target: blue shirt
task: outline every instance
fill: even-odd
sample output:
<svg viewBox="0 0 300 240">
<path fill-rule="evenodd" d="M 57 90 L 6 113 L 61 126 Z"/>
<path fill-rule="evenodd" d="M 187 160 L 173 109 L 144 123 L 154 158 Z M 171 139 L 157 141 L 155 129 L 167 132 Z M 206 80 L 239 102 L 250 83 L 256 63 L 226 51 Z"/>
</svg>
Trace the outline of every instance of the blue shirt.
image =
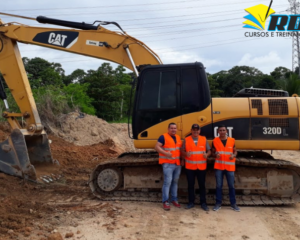
<svg viewBox="0 0 300 240">
<path fill-rule="evenodd" d="M 165 143 L 165 140 L 164 135 L 161 135 L 158 140 L 158 143 L 159 141 L 162 145 L 163 147 Z M 173 136 L 170 135 L 174 141 L 176 145 L 177 141 L 176 143 L 176 138 L 177 137 Z"/>
</svg>

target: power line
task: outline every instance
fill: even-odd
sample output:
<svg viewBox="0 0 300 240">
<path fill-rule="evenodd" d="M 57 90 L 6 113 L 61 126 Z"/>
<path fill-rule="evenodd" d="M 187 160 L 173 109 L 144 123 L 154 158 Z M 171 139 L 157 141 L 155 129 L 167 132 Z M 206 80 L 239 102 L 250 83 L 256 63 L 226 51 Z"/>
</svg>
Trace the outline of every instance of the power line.
<svg viewBox="0 0 300 240">
<path fill-rule="evenodd" d="M 215 46 L 225 45 L 227 44 L 238 43 L 250 41 L 255 40 L 261 39 L 259 38 L 253 38 L 249 39 L 241 38 L 235 38 L 233 39 L 229 39 L 225 41 L 231 41 L 233 42 L 224 42 L 217 44 L 210 45 L 212 44 L 208 43 L 207 44 L 209 45 L 204 45 L 202 44 L 201 46 L 193 47 L 183 48 L 179 47 L 180 51 L 179 52 L 183 51 L 184 50 L 189 50 L 203 48 Z M 90 61 L 90 59 L 85 60 L 84 58 L 84 60 L 80 60 L 64 61 L 60 61 L 60 63 L 67 62 L 75 62 L 86 61 Z M 159 50 L 164 50 L 162 49 L 157 49 L 159 53 L 167 53 L 177 51 L 177 50 L 168 51 L 164 51 L 160 52 Z M 232 41 L 232 40 L 236 40 L 234 39 L 246 39 L 243 41 Z M 74 59 L 73 57 L 69 57 L 67 58 L 58 58 L 61 59 Z M 57 60 L 57 58 L 51 59 L 52 58 L 48 59 L 47 58 L 47 62 L 49 59 L 49 61 L 53 60 Z M 95 59 L 102 60 L 104 59 L 98 58 Z M 93 58 L 95 58 L 94 56 Z"/>
<path fill-rule="evenodd" d="M 165 17 L 146 18 L 130 19 L 116 20 L 114 20 L 119 22 L 134 21 L 144 21 L 153 19 L 157 20 L 158 19 L 167 19 L 183 17 L 198 16 L 201 14 L 201 16 L 206 15 L 211 15 L 206 17 L 207 18 L 211 17 L 215 17 L 214 13 L 215 14 L 218 16 L 221 16 L 232 15 L 232 13 L 240 13 L 241 11 L 241 9 L 237 9 L 239 10 L 226 11 L 228 12 L 225 14 L 220 14 L 218 13 L 223 13 L 223 11 L 219 12 L 221 11 L 206 13 L 189 14 L 181 15 L 177 15 Z M 180 19 L 176 20 L 164 21 L 165 22 L 173 22 L 184 21 Z M 145 23 L 133 24 L 135 25 L 139 25 L 152 24 L 157 22 L 153 22 L 151 23 Z M 41 24 L 34 24 L 30 26 L 41 26 Z M 2 17 L 3 19 L 10 18 L 16 18 L 14 17 Z M 285 5 L 278 5 L 277 7 L 283 6 L 287 6 Z M 127 26 L 132 26 L 130 25 L 125 25 L 125 28 Z M 192 20 L 190 19 L 183 19 L 186 20 Z M 191 18 L 194 19 L 199 19 L 197 18 Z M 122 26 L 123 28 L 124 26 L 124 25 Z M 159 22 L 161 22 L 160 20 Z M 49 25 L 51 25 L 50 23 Z"/>
<path fill-rule="evenodd" d="M 230 27 L 234 27 L 241 26 L 241 24 L 235 24 L 231 25 L 224 25 L 215 27 L 211 27 L 201 28 L 193 29 L 178 31 L 161 32 L 157 32 L 156 31 L 155 36 L 153 36 L 153 32 L 152 34 L 143 34 L 139 35 L 139 39 L 140 37 L 156 37 L 160 34 L 166 35 L 170 35 L 180 33 L 192 32 L 199 31 L 208 31 L 212 29 L 226 28 Z M 130 34 L 135 36 L 138 34 Z M 135 38 L 137 38 L 136 36 Z"/>
<path fill-rule="evenodd" d="M 244 41 L 236 41 L 227 43 L 223 43 L 211 45 L 202 46 L 198 47 L 188 48 L 180 48 L 180 52 L 182 50 L 189 50 L 203 48 L 216 46 L 228 44 L 243 42 L 248 41 L 257 40 L 261 38 L 250 38 L 252 39 L 247 39 Z M 173 51 L 167 51 L 163 52 L 159 52 L 162 53 L 175 52 Z"/>
<path fill-rule="evenodd" d="M 120 6 L 120 5 L 103 6 L 102 4 L 102 6 L 86 7 L 85 6 L 81 7 L 77 7 L 59 8 L 50 8 L 30 9 L 19 9 L 3 10 L 6 11 L 14 12 L 19 11 L 32 11 L 51 10 L 68 10 L 81 9 L 79 10 L 85 9 L 89 9 L 102 8 L 100 9 L 107 8 L 116 8 L 114 7 L 120 8 Z M 164 2 L 149 3 L 141 4 L 130 4 L 122 5 L 121 7 L 144 6 L 150 5 L 151 6 L 161 5 L 173 3 L 201 2 L 204 0 L 186 0 L 184 1 Z M 258 2 L 255 0 L 253 1 L 235 2 L 231 2 L 223 4 L 221 4 L 215 3 L 211 5 L 206 5 L 201 7 L 217 6 L 215 5 L 225 5 L 238 4 L 245 3 Z M 264 1 L 268 1 L 266 0 L 262 0 L 261 2 Z"/>
<path fill-rule="evenodd" d="M 185 10 L 189 9 L 193 9 L 211 7 L 216 7 L 216 5 L 207 5 L 203 6 L 197 6 L 199 7 L 193 6 L 187 7 L 181 8 L 183 7 L 174 8 L 160 9 L 146 10 L 135 10 L 116 12 L 88 12 L 82 13 L 84 12 L 76 13 L 64 13 L 64 15 L 70 15 L 68 16 L 75 15 L 79 15 L 79 13 L 82 17 L 82 15 L 101 14 L 116 14 L 133 13 L 131 12 L 137 13 L 137 12 L 138 11 L 138 13 L 152 12 L 154 11 L 157 12 L 164 11 L 177 10 L 181 10 L 185 9 Z M 218 4 L 217 7 L 222 6 L 227 6 L 233 4 L 239 4 L 243 3 L 258 2 L 256 1 L 248 1 L 244 2 L 236 2 L 232 3 Z M 49 14 L 49 16 L 61 16 L 61 14 Z"/>
</svg>

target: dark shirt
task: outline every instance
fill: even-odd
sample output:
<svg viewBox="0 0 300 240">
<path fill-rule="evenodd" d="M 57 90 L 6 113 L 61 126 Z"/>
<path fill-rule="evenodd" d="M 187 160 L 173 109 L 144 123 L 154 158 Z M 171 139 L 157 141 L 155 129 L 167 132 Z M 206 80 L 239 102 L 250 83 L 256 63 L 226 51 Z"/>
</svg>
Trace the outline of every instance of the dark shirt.
<svg viewBox="0 0 300 240">
<path fill-rule="evenodd" d="M 165 140 L 164 135 L 161 135 L 158 140 L 158 143 L 159 141 L 162 145 L 163 147 L 165 143 Z M 176 145 L 177 141 L 176 143 L 176 138 L 177 137 L 173 136 L 170 135 L 174 141 Z"/>
<path fill-rule="evenodd" d="M 224 146 L 225 148 L 227 141 L 227 139 L 224 140 L 220 139 Z M 215 148 L 213 142 L 212 143 L 212 148 L 216 149 Z M 235 143 L 234 146 L 235 148 Z"/>
</svg>

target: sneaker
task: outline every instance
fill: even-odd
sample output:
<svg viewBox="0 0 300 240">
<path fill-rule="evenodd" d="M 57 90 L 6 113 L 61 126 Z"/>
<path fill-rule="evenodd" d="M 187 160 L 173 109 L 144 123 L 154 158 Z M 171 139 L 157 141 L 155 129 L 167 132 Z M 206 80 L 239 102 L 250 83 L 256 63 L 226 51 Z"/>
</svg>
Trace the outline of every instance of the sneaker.
<svg viewBox="0 0 300 240">
<path fill-rule="evenodd" d="M 180 208 L 181 208 L 181 205 L 177 202 L 179 201 L 172 201 L 172 203 L 175 207 Z"/>
<path fill-rule="evenodd" d="M 169 211 L 170 209 L 170 205 L 168 201 L 167 201 L 163 203 L 163 208 L 164 210 Z"/>
<path fill-rule="evenodd" d="M 217 211 L 221 209 L 221 205 L 220 204 L 216 204 L 213 209 L 213 211 Z"/>
<path fill-rule="evenodd" d="M 233 205 L 231 205 L 231 209 L 232 209 L 237 212 L 240 212 L 240 208 L 235 204 Z"/>
<path fill-rule="evenodd" d="M 186 209 L 190 209 L 194 207 L 194 203 L 188 203 L 188 205 L 184 208 Z"/>
<path fill-rule="evenodd" d="M 209 211 L 209 209 L 206 203 L 202 203 L 201 206 L 201 208 L 205 211 Z"/>
</svg>

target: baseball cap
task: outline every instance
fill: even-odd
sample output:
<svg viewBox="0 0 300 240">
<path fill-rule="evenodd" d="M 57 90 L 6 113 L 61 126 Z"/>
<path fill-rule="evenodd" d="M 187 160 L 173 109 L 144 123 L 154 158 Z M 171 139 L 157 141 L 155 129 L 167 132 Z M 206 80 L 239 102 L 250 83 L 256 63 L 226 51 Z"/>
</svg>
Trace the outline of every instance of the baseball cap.
<svg viewBox="0 0 300 240">
<path fill-rule="evenodd" d="M 200 129 L 200 126 L 197 124 L 193 124 L 191 128 L 192 129 L 196 128 Z"/>
</svg>

